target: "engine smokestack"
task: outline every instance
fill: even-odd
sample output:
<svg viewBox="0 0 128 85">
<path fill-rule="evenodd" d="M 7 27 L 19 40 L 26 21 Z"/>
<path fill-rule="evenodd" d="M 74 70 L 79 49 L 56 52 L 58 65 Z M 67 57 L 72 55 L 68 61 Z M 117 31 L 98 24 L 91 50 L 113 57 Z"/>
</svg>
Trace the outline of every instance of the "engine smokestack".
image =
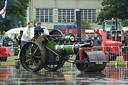
<svg viewBox="0 0 128 85">
<path fill-rule="evenodd" d="M 81 42 L 81 11 L 76 11 L 76 17 L 77 29 L 77 41 L 80 42 Z"/>
</svg>

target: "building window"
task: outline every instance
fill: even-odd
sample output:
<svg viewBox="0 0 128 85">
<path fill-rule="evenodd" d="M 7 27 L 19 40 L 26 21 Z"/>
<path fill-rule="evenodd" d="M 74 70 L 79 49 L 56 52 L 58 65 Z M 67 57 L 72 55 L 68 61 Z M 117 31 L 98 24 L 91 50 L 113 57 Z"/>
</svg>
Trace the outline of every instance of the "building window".
<svg viewBox="0 0 128 85">
<path fill-rule="evenodd" d="M 89 23 L 95 23 L 96 21 L 96 9 L 80 9 L 81 13 L 81 16 L 83 20 L 88 20 Z"/>
<path fill-rule="evenodd" d="M 53 9 L 46 9 L 40 8 L 36 8 L 36 21 L 41 22 L 53 22 Z"/>
<path fill-rule="evenodd" d="M 74 22 L 74 11 L 75 13 L 74 9 L 58 9 L 58 22 L 60 22 L 69 23 Z"/>
</svg>

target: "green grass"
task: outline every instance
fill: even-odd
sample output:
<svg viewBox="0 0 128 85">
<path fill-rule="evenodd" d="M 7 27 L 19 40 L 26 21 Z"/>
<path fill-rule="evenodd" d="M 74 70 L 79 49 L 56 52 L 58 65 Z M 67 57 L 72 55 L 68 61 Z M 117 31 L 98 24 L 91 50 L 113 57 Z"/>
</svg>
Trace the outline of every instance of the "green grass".
<svg viewBox="0 0 128 85">
<path fill-rule="evenodd" d="M 6 62 L 2 62 L 0 66 L 14 66 L 15 65 L 15 61 L 17 60 L 14 60 L 18 58 L 18 56 L 13 56 L 13 54 L 12 52 L 10 57 L 7 57 L 7 61 Z"/>
<path fill-rule="evenodd" d="M 127 62 L 111 62 L 107 63 L 107 66 L 113 66 L 117 65 L 120 66 L 128 64 Z"/>
<path fill-rule="evenodd" d="M 0 64 L 0 66 L 14 66 L 16 61 L 15 59 L 17 59 L 18 58 L 18 56 L 13 56 L 13 53 L 11 53 L 11 56 L 7 58 L 7 61 L 3 63 Z M 120 66 L 122 66 L 122 65 L 127 65 L 128 63 L 124 61 L 123 56 L 121 56 L 116 58 L 116 61 L 109 62 L 107 63 L 107 66 L 115 66 L 116 64 Z M 64 65 L 73 65 L 74 66 L 74 64 L 68 62 L 65 62 L 65 64 Z M 70 59 L 75 60 L 75 55 L 73 55 L 72 57 L 70 57 Z M 121 61 L 123 61 L 122 63 Z M 116 62 L 117 61 L 117 62 Z"/>
<path fill-rule="evenodd" d="M 120 66 L 128 64 L 128 62 L 124 61 L 123 56 L 118 56 L 116 59 L 116 61 L 112 61 L 107 63 L 108 67 L 109 66 L 119 65 Z"/>
</svg>

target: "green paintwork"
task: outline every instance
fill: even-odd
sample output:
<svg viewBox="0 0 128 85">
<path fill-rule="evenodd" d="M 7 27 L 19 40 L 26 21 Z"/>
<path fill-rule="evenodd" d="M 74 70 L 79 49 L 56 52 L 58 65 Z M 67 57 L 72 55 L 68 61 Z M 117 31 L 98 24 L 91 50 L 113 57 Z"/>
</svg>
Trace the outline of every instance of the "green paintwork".
<svg viewBox="0 0 128 85">
<path fill-rule="evenodd" d="M 20 52 L 21 50 L 19 46 L 18 48 L 18 52 L 19 50 L 18 57 L 18 61 L 20 64 Z"/>
<path fill-rule="evenodd" d="M 54 41 L 54 39 L 48 40 L 50 39 L 46 39 L 49 41 L 45 44 L 44 45 L 47 47 L 53 49 L 56 44 Z M 42 41 L 41 40 L 41 36 L 39 36 L 36 40 L 36 42 L 43 44 Z"/>
<path fill-rule="evenodd" d="M 44 45 L 49 48 L 55 50 L 59 51 L 60 50 L 62 49 L 66 51 L 67 54 L 74 54 L 74 45 L 57 45 L 54 40 L 55 39 L 50 39 L 52 40 L 47 40 L 49 41 L 45 44 Z M 41 43 L 42 43 L 41 38 L 41 36 L 37 38 L 36 42 Z M 69 41 L 69 36 L 65 37 L 65 40 L 68 41 Z"/>
<path fill-rule="evenodd" d="M 56 44 L 55 49 L 58 51 L 62 49 L 65 50 L 67 54 L 74 54 L 74 45 L 57 45 Z"/>
<path fill-rule="evenodd" d="M 65 36 L 65 41 L 71 41 L 69 40 L 70 36 Z"/>
<path fill-rule="evenodd" d="M 41 37 L 43 36 L 39 36 L 36 40 L 36 42 L 41 43 L 42 45 Z"/>
<path fill-rule="evenodd" d="M 51 49 L 55 49 L 54 48 L 56 44 L 54 41 L 54 39 L 49 40 L 51 41 L 47 41 L 49 42 L 45 44 L 45 46 Z"/>
</svg>

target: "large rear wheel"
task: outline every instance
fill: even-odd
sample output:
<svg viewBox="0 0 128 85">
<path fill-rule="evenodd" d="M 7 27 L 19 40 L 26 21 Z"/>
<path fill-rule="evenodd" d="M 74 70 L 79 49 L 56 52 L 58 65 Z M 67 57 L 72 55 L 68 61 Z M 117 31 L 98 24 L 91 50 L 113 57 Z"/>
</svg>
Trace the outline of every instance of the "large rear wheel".
<svg viewBox="0 0 128 85">
<path fill-rule="evenodd" d="M 27 42 L 29 43 L 25 44 L 21 50 L 20 55 L 20 60 L 23 67 L 25 69 L 29 71 L 35 72 L 40 70 L 45 66 L 46 60 L 46 51 L 45 47 L 41 44 L 36 42 Z"/>
</svg>

